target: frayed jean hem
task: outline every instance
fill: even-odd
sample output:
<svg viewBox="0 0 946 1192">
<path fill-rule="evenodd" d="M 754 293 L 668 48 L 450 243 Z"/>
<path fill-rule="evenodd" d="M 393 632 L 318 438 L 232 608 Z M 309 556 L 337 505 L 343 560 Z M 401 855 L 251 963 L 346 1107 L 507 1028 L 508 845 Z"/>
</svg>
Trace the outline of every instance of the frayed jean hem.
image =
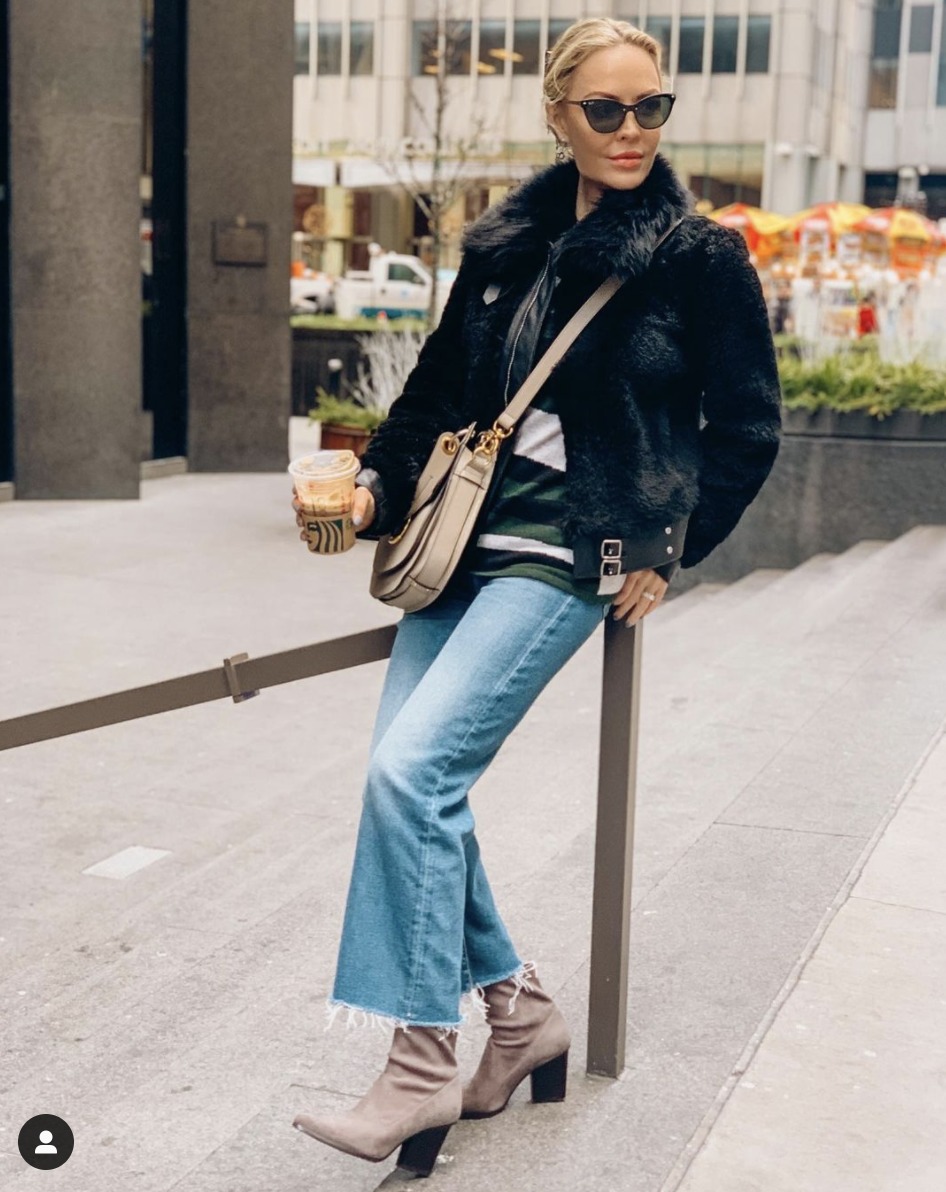
<svg viewBox="0 0 946 1192">
<path fill-rule="evenodd" d="M 485 987 L 511 980 L 514 984 L 514 988 L 509 1000 L 507 1014 L 513 1014 L 516 1001 L 522 990 L 533 991 L 531 981 L 536 975 L 536 966 L 534 961 L 524 961 L 510 973 L 481 982 L 476 988 L 479 997 L 475 999 L 478 1010 L 482 1008 L 488 1011 L 488 1004 L 483 991 Z"/>
<path fill-rule="evenodd" d="M 460 1012 L 460 1020 L 452 1023 L 438 1022 L 408 1021 L 388 1013 L 354 1005 L 331 997 L 326 999 L 325 1008 L 327 1021 L 324 1030 L 329 1031 L 343 1012 L 346 1030 L 353 1027 L 383 1030 L 399 1029 L 409 1032 L 411 1028 L 437 1029 L 444 1035 L 457 1034 L 462 1027 L 469 1024 L 472 1017 L 486 1022 L 487 1010 L 485 1000 L 480 990 L 475 987 L 462 996 L 469 998 L 471 1013 Z"/>
</svg>

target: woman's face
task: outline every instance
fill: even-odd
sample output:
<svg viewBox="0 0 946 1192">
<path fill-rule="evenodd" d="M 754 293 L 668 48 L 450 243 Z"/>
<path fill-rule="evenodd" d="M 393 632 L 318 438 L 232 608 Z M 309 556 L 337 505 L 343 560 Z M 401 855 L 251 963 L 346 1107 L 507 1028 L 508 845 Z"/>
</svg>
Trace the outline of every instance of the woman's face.
<svg viewBox="0 0 946 1192">
<path fill-rule="evenodd" d="M 650 172 L 659 145 L 661 129 L 640 129 L 633 113 L 627 113 L 621 127 L 613 133 L 598 133 L 591 128 L 582 108 L 574 104 L 558 103 L 547 108 L 548 121 L 560 138 L 571 146 L 578 170 L 586 181 L 603 188 L 630 190 L 640 185 Z M 648 53 L 639 47 L 622 44 L 594 51 L 571 75 L 566 99 L 612 98 L 626 104 L 634 103 L 645 96 L 662 92 L 661 82 L 655 63 Z"/>
</svg>

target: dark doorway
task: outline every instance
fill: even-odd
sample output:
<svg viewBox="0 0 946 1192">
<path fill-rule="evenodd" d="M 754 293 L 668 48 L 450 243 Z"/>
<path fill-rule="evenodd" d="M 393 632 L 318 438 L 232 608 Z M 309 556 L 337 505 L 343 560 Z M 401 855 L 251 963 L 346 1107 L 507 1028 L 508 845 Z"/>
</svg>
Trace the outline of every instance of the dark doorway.
<svg viewBox="0 0 946 1192">
<path fill-rule="evenodd" d="M 10 201 L 9 46 L 9 11 L 8 0 L 0 0 L 0 483 L 13 480 L 13 415 L 10 284 Z"/>
<path fill-rule="evenodd" d="M 143 167 L 145 182 L 142 217 L 143 345 L 143 407 L 153 415 L 153 458 L 160 459 L 187 454 L 186 221 L 186 0 L 142 0 L 144 72 L 145 81 Z"/>
</svg>

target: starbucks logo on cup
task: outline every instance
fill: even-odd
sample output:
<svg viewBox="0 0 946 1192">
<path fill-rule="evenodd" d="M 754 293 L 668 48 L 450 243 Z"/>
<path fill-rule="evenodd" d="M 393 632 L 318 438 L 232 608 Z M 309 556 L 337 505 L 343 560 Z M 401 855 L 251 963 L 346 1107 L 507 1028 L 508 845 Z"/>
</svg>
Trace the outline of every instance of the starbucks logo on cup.
<svg viewBox="0 0 946 1192">
<path fill-rule="evenodd" d="M 339 517 L 329 518 L 317 518 L 310 516 L 305 517 L 305 526 L 309 549 L 314 552 L 327 554 L 340 553 L 350 548 L 354 543 L 354 529 L 350 514 Z"/>
</svg>

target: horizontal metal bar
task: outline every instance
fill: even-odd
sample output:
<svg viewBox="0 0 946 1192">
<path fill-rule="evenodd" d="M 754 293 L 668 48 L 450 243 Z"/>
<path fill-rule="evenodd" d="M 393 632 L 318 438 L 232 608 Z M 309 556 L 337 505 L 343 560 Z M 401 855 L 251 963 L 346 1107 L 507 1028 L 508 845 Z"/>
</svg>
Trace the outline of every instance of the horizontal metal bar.
<svg viewBox="0 0 946 1192">
<path fill-rule="evenodd" d="M 0 721 L 0 751 L 219 699 L 233 698 L 226 665 L 217 668 Z M 395 624 L 240 662 L 237 668 L 243 691 L 258 690 L 389 658 L 396 631 Z"/>
</svg>

